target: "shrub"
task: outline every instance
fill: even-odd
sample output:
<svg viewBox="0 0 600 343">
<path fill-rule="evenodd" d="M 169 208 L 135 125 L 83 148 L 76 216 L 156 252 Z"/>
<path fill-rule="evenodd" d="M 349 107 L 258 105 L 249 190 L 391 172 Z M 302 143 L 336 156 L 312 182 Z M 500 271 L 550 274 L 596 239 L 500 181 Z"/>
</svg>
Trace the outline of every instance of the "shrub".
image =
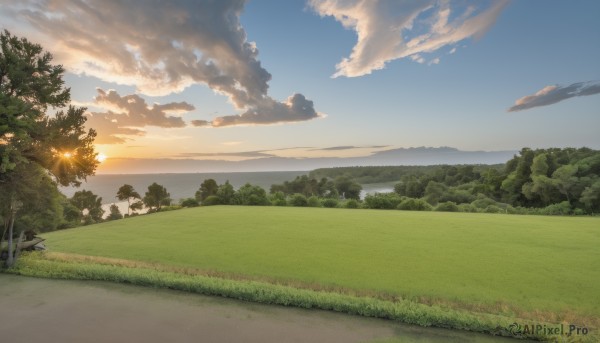
<svg viewBox="0 0 600 343">
<path fill-rule="evenodd" d="M 171 205 L 169 206 L 164 206 L 158 211 L 163 212 L 177 210 L 181 209 L 182 207 L 183 206 L 175 205 Z"/>
<path fill-rule="evenodd" d="M 484 210 L 485 213 L 503 213 L 504 211 L 503 209 L 495 205 L 488 205 Z"/>
<path fill-rule="evenodd" d="M 438 204 L 438 205 L 435 209 L 435 211 L 452 212 L 458 212 L 458 207 L 456 203 L 448 201 L 449 202 L 445 202 Z"/>
<path fill-rule="evenodd" d="M 550 215 L 567 215 L 571 214 L 572 210 L 570 203 L 567 201 L 563 201 L 563 202 L 555 204 L 550 205 L 540 210 L 541 214 Z"/>
<path fill-rule="evenodd" d="M 370 194 L 365 197 L 364 204 L 364 208 L 377 209 L 394 209 L 401 203 L 402 199 L 398 194 L 394 193 L 376 193 L 372 195 Z"/>
<path fill-rule="evenodd" d="M 475 207 L 480 209 L 484 209 L 491 205 L 495 205 L 498 203 L 494 200 L 489 198 L 482 194 L 479 194 L 476 200 L 470 203 Z"/>
<path fill-rule="evenodd" d="M 220 203 L 220 199 L 218 196 L 212 195 L 204 199 L 204 200 L 202 203 L 203 206 L 210 206 L 219 205 Z"/>
<path fill-rule="evenodd" d="M 324 199 L 322 203 L 323 207 L 329 208 L 333 208 L 337 206 L 338 204 L 338 200 L 331 198 L 326 198 L 328 199 Z"/>
<path fill-rule="evenodd" d="M 196 207 L 200 205 L 198 201 L 194 198 L 186 198 L 188 199 L 183 199 L 180 204 L 181 204 L 182 207 Z"/>
<path fill-rule="evenodd" d="M 310 196 L 307 201 L 307 205 L 310 207 L 321 207 L 321 202 L 319 198 L 315 196 Z"/>
<path fill-rule="evenodd" d="M 308 204 L 308 202 L 306 198 L 303 194 L 297 193 L 290 198 L 290 205 L 297 207 L 306 207 Z"/>
<path fill-rule="evenodd" d="M 459 212 L 463 212 L 474 213 L 479 212 L 478 208 L 468 203 L 465 203 L 457 205 L 458 207 Z"/>
<path fill-rule="evenodd" d="M 272 206 L 287 206 L 287 203 L 285 199 L 275 199 L 271 201 Z"/>
<path fill-rule="evenodd" d="M 286 197 L 284 193 L 280 191 L 277 191 L 269 196 L 270 201 L 273 206 L 287 206 Z"/>
<path fill-rule="evenodd" d="M 350 199 L 352 200 L 349 200 L 344 203 L 343 204 L 344 208 L 348 208 L 355 209 L 360 207 L 360 203 L 356 200 L 354 199 Z"/>
<path fill-rule="evenodd" d="M 422 199 L 406 198 L 408 199 L 403 200 L 399 205 L 398 203 L 397 209 L 401 210 L 420 211 L 430 211 L 432 210 L 432 206 L 428 203 Z"/>
</svg>

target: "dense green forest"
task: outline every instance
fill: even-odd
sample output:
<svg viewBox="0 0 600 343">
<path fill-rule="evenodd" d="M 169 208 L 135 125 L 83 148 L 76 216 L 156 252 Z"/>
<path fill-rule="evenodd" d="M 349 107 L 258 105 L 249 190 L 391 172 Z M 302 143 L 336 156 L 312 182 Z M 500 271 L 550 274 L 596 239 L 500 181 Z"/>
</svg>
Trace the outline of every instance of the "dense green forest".
<svg viewBox="0 0 600 343">
<path fill-rule="evenodd" d="M 334 179 L 337 177 L 344 176 L 353 179 L 356 183 L 364 184 L 390 182 L 396 182 L 402 179 L 406 175 L 425 175 L 440 166 L 357 166 L 355 167 L 347 167 L 325 168 L 315 169 L 309 173 L 309 178 L 320 179 L 325 178 Z M 499 171 L 504 168 L 504 164 L 498 164 L 494 165 L 471 165 L 474 172 L 480 172 L 491 168 Z"/>
<path fill-rule="evenodd" d="M 310 173 L 311 177 L 337 177 L 344 176 L 358 181 L 373 180 L 374 182 L 399 181 L 394 188 L 394 193 L 369 195 L 364 200 L 363 207 L 371 208 L 430 209 L 436 208 L 449 211 L 526 213 L 537 214 L 597 214 L 600 210 L 600 151 L 584 148 L 565 148 L 535 149 L 524 148 L 504 165 L 410 166 L 329 168 L 316 170 Z"/>
</svg>

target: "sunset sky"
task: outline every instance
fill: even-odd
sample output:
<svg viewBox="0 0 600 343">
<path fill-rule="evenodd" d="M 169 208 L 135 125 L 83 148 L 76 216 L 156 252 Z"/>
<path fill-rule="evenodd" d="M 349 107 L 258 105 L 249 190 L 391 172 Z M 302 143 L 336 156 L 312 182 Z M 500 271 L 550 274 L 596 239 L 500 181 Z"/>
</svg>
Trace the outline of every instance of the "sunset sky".
<svg viewBox="0 0 600 343">
<path fill-rule="evenodd" d="M 88 126 L 98 130 L 97 151 L 110 159 L 125 158 L 239 160 L 269 156 L 301 157 L 358 156 L 400 147 L 449 146 L 464 150 L 518 150 L 523 147 L 600 147 L 600 0 L 566 1 L 542 0 L 520 1 L 430 1 L 392 0 L 336 1 L 332 0 L 164 1 L 0 0 L 0 27 L 41 44 L 68 70 L 65 79 L 74 104 L 88 107 Z"/>
</svg>

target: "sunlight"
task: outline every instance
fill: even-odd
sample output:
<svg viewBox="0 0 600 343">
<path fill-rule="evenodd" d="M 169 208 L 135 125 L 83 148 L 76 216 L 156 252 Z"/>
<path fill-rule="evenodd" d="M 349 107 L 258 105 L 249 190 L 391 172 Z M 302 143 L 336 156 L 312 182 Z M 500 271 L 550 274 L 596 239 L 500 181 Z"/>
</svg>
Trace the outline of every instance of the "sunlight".
<svg viewBox="0 0 600 343">
<path fill-rule="evenodd" d="M 97 161 L 101 163 L 105 161 L 108 157 L 104 154 L 103 153 L 99 153 L 96 157 Z"/>
<path fill-rule="evenodd" d="M 68 152 L 63 153 L 63 158 L 70 159 L 72 157 L 72 153 Z"/>
</svg>

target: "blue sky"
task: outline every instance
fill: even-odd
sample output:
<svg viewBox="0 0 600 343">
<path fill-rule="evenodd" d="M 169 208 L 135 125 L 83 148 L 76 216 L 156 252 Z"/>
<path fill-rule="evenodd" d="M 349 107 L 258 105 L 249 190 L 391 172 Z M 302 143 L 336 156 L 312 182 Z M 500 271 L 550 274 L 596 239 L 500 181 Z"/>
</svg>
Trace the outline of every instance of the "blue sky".
<svg viewBox="0 0 600 343">
<path fill-rule="evenodd" d="M 69 72 L 66 77 L 74 102 L 88 107 L 103 144 L 98 144 L 98 151 L 110 157 L 163 158 L 187 158 L 194 153 L 212 153 L 211 159 L 244 159 L 235 152 L 292 148 L 274 153 L 279 156 L 306 157 L 339 155 L 342 151 L 305 149 L 352 145 L 360 148 L 343 150 L 343 156 L 355 156 L 389 148 L 427 146 L 450 146 L 465 150 L 517 150 L 523 147 L 600 147 L 600 43 L 600 1 L 578 1 L 435 1 L 419 10 L 409 1 L 337 1 L 333 0 L 295 1 L 258 0 L 209 3 L 175 2 L 169 9 L 154 13 L 143 1 L 110 6 L 126 6 L 144 21 L 127 23 L 127 14 L 85 21 L 86 16 L 98 14 L 92 9 L 82 14 L 78 1 L 60 2 L 54 7 L 38 0 L 3 3 L 0 13 L 4 28 L 44 45 Z M 181 43 L 181 55 L 191 52 L 215 62 L 222 74 L 236 80 L 231 87 L 207 85 L 203 73 L 181 67 L 165 72 L 178 57 L 179 50 L 157 46 L 157 32 Z M 166 75 L 179 75 L 184 81 L 163 83 L 147 76 L 149 69 L 132 70 L 124 61 L 152 64 Z M 252 57 L 252 47 L 223 54 L 223 41 L 231 45 L 254 42 L 259 54 Z M 96 32 L 103 46 L 82 47 L 73 42 L 95 42 L 88 32 Z M 360 26 L 366 48 L 353 58 Z M 174 27 L 167 24 L 194 12 L 186 25 Z M 213 7 L 231 16 L 222 24 Z M 344 69 L 335 67 L 345 58 L 350 60 Z M 80 30 L 66 37 L 61 32 L 75 28 Z M 344 28 L 342 16 L 349 14 L 351 20 Z M 385 67 L 370 68 L 383 60 Z M 398 38 L 396 51 L 388 51 Z M 163 105 L 152 110 L 153 102 Z M 148 21 L 157 20 L 156 29 Z M 134 59 L 122 58 L 130 52 Z M 448 19 L 435 26 L 446 14 Z M 210 34 L 202 35 L 211 24 Z M 135 45 L 140 36 L 145 42 Z M 108 64 L 94 66 L 100 60 Z M 188 74 L 196 79 L 185 81 Z M 127 108 L 132 102 L 140 106 Z"/>
</svg>

